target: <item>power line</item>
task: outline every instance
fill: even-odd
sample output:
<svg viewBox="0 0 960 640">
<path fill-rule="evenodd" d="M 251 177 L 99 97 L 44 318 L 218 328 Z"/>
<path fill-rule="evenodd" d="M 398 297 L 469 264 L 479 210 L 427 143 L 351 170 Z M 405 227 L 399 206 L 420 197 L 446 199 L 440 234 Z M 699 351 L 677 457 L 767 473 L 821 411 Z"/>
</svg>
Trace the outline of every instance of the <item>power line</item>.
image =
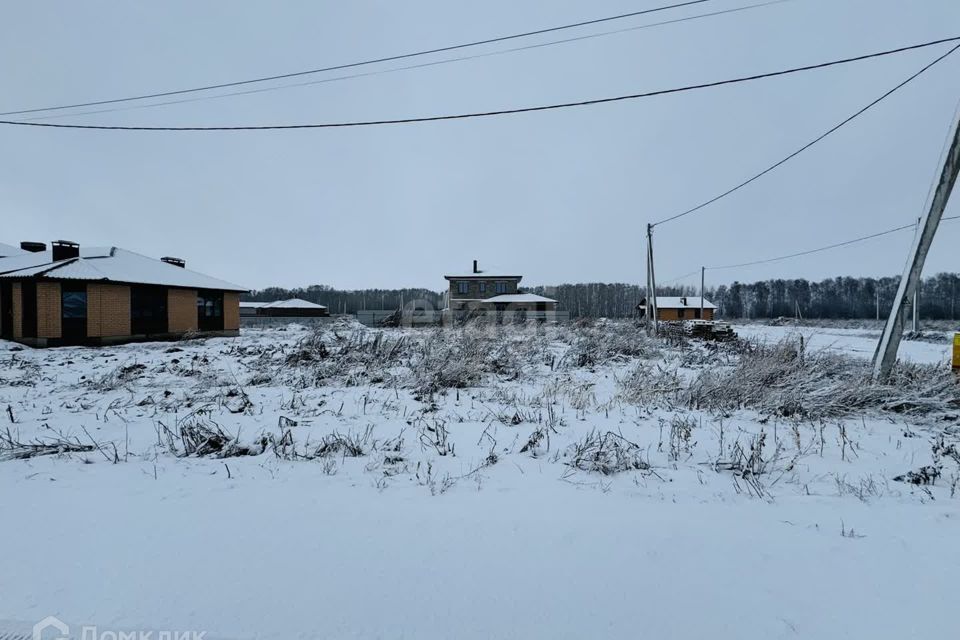
<svg viewBox="0 0 960 640">
<path fill-rule="evenodd" d="M 608 22 L 705 3 L 713 0 L 689 0 L 684 2 L 616 15 L 514 34 L 408 53 L 394 55 L 320 68 L 190 88 L 111 99 L 48 107 L 36 108 L 0 113 L 0 116 L 18 115 L 48 111 L 94 106 L 184 94 L 246 85 L 346 69 L 369 65 L 406 59 L 490 44 Z"/>
<path fill-rule="evenodd" d="M 101 109 L 89 111 L 64 113 L 30 118 L 26 121 L 38 121 L 143 109 L 256 94 L 294 88 L 324 84 L 424 68 L 509 54 L 625 33 L 763 8 L 795 0 L 770 0 L 764 2 L 624 28 L 494 51 L 378 70 L 343 75 L 315 80 L 230 92 L 214 95 L 204 95 L 141 105 Z M 12 115 L 26 112 L 7 112 L 0 115 Z"/>
<path fill-rule="evenodd" d="M 938 57 L 904 80 L 839 123 L 782 159 L 732 188 L 694 207 L 654 223 L 654 227 L 686 216 L 702 209 L 737 191 L 769 173 L 818 143 L 857 118 L 908 84 L 959 49 L 959 44 L 942 55 Z"/>
<path fill-rule="evenodd" d="M 744 263 L 728 265 L 706 267 L 707 270 L 717 270 L 737 268 L 765 264 L 808 255 L 842 247 L 873 239 L 908 229 L 916 229 L 917 223 L 915 222 L 910 224 L 846 241 L 825 246 L 814 249 L 772 258 Z M 942 217 L 941 222 L 960 219 L 960 216 Z"/>
<path fill-rule="evenodd" d="M 239 131 L 338 128 L 407 124 L 437 121 L 458 120 L 536 112 L 609 103 L 679 93 L 747 82 L 836 66 L 892 55 L 960 40 L 960 37 L 951 37 L 874 53 L 766 73 L 680 87 L 619 96 L 555 104 L 481 112 L 379 120 L 277 125 L 199 126 L 133 126 L 62 124 L 55 123 L 0 120 L 0 125 L 70 129 L 139 131 Z"/>
<path fill-rule="evenodd" d="M 664 281 L 658 283 L 658 287 L 674 283 L 685 279 L 695 275 L 700 274 L 701 270 L 699 268 L 694 271 L 692 271 L 686 274 Z"/>
<path fill-rule="evenodd" d="M 731 265 L 713 266 L 707 267 L 708 270 L 718 270 L 744 267 L 770 263 L 821 252 L 861 242 L 908 229 L 912 229 L 916 228 L 916 222 L 906 225 L 846 241 L 829 245 L 814 249 L 790 254 L 778 257 Z"/>
</svg>

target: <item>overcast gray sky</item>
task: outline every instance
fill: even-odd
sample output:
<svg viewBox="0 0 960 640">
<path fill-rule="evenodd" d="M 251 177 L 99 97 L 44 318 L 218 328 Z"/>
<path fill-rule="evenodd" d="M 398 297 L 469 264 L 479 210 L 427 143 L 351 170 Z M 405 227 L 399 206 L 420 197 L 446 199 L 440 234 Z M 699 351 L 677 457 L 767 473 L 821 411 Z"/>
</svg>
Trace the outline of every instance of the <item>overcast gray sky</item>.
<svg viewBox="0 0 960 640">
<path fill-rule="evenodd" d="M 71 239 L 87 245 L 116 245 L 154 256 L 182 256 L 192 268 L 255 288 L 323 283 L 343 288 L 414 286 L 444 288 L 443 273 L 467 268 L 473 259 L 524 274 L 526 285 L 597 281 L 644 281 L 644 225 L 699 203 L 761 169 L 841 120 L 946 50 L 948 46 L 771 80 L 638 101 L 498 118 L 359 129 L 223 133 L 128 133 L 0 127 L 0 241 Z M 5 2 L 0 29 L 0 111 L 109 98 L 268 75 L 465 42 L 667 4 L 666 0 L 544 1 L 215 2 Z M 470 61 L 239 97 L 59 119 L 50 122 L 193 125 L 295 123 L 415 116 L 532 105 L 644 91 L 770 71 L 960 34 L 960 3 L 956 0 L 796 0 L 768 8 Z M 717 204 L 657 230 L 658 277 L 663 281 L 711 264 L 741 262 L 798 251 L 908 223 L 920 215 L 960 93 L 960 52 L 871 112 L 781 169 Z M 710 274 L 713 283 L 776 277 L 899 274 L 911 239 L 907 232 L 845 249 L 775 264 Z M 529 39 L 533 43 L 749 4 L 752 0 L 717 0 L 681 10 Z M 943 224 L 924 273 L 960 269 L 959 221 Z M 513 42 L 472 51 L 492 51 L 523 43 Z M 960 215 L 957 195 L 946 215 Z"/>
</svg>

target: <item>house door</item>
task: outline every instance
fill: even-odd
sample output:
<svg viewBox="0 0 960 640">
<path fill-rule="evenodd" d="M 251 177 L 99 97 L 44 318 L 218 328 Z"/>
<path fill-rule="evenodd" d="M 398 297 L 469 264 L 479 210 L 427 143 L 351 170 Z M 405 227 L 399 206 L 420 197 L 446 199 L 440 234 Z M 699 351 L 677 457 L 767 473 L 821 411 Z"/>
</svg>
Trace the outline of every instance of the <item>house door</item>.
<svg viewBox="0 0 960 640">
<path fill-rule="evenodd" d="M 163 287 L 143 285 L 131 287 L 131 329 L 133 335 L 153 335 L 164 334 L 168 332 L 167 289 Z"/>
<path fill-rule="evenodd" d="M 13 338 L 13 319 L 12 296 L 12 283 L 3 281 L 0 285 L 0 338 L 9 340 Z"/>
<path fill-rule="evenodd" d="M 223 309 L 223 291 L 200 291 L 197 298 L 198 328 L 201 331 L 222 331 L 224 328 Z"/>
</svg>

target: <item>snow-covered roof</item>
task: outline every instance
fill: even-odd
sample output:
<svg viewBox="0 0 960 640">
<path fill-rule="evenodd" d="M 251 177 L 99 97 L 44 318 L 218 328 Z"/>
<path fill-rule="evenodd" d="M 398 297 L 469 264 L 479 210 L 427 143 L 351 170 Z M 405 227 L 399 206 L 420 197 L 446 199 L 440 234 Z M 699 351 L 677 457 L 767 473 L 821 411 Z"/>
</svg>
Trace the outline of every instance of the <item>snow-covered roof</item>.
<svg viewBox="0 0 960 640">
<path fill-rule="evenodd" d="M 448 280 L 480 279 L 487 280 L 495 280 L 499 279 L 504 280 L 521 280 L 523 276 L 517 275 L 505 275 L 494 273 L 481 272 L 479 273 L 470 273 L 458 275 L 445 275 L 444 278 Z"/>
<path fill-rule="evenodd" d="M 3 243 L 0 243 L 0 258 L 28 254 L 29 252 L 14 246 Z"/>
<path fill-rule="evenodd" d="M 261 308 L 272 303 L 267 302 L 258 302 L 246 301 L 242 301 L 238 304 L 242 308 Z"/>
<path fill-rule="evenodd" d="M 482 299 L 481 302 L 486 303 L 556 303 L 556 300 L 530 293 L 522 293 L 518 294 L 505 294 L 499 295 L 489 298 Z"/>
<path fill-rule="evenodd" d="M 119 282 L 137 284 L 149 284 L 188 288 L 234 291 L 247 291 L 245 287 L 215 278 L 130 251 L 114 247 L 81 247 L 79 257 L 53 261 L 51 250 L 4 258 L 0 258 L 0 278 L 43 277 L 57 279 Z"/>
<path fill-rule="evenodd" d="M 328 307 L 297 298 L 292 299 L 277 301 L 265 304 L 262 308 L 270 308 L 274 309 L 278 308 L 289 309 L 326 309 Z"/>
<path fill-rule="evenodd" d="M 673 297 L 657 296 L 656 301 L 658 309 L 676 309 L 695 308 L 699 309 L 701 306 L 700 302 L 701 298 L 697 296 Z M 717 309 L 715 305 L 707 300 L 704 300 L 703 308 L 708 309 Z M 639 308 L 645 308 L 645 304 L 641 304 Z"/>
</svg>

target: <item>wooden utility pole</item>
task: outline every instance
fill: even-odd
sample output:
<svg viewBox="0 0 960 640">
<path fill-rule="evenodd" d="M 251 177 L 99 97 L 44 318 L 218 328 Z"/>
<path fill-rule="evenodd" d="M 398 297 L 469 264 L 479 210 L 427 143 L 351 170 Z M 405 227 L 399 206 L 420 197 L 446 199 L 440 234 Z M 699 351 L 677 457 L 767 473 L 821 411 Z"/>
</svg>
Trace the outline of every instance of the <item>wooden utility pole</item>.
<svg viewBox="0 0 960 640">
<path fill-rule="evenodd" d="M 656 300 L 657 296 L 654 263 L 653 240 L 653 225 L 648 223 L 647 228 L 648 252 L 648 289 L 647 308 L 648 316 L 651 316 L 652 326 L 653 334 L 658 335 L 658 312 Z"/>
<path fill-rule="evenodd" d="M 887 377 L 893 368 L 902 336 L 905 309 L 908 299 L 918 291 L 923 265 L 960 171 L 960 112 L 953 126 L 952 142 L 944 160 L 940 178 L 919 233 L 916 235 L 905 270 L 898 287 L 897 293 L 874 356 L 874 378 L 881 379 Z M 916 314 L 916 297 L 913 310 Z"/>
</svg>

